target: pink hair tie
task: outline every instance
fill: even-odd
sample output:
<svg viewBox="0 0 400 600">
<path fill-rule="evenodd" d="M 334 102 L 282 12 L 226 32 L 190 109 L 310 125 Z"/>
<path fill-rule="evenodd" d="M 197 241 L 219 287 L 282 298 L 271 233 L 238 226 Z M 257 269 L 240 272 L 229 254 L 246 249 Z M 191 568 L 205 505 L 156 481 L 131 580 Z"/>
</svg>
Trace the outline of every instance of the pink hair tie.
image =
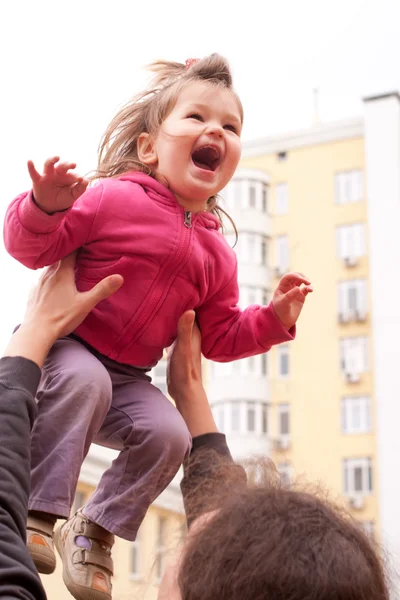
<svg viewBox="0 0 400 600">
<path fill-rule="evenodd" d="M 186 65 L 187 70 L 201 59 L 195 58 L 190 58 L 185 61 Z"/>
</svg>

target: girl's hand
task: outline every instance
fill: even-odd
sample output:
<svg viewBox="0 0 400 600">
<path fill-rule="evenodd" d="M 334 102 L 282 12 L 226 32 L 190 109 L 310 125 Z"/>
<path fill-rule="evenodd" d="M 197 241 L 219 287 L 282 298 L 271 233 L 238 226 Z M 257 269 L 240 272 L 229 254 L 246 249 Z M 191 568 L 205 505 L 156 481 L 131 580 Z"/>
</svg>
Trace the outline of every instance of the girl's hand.
<svg viewBox="0 0 400 600">
<path fill-rule="evenodd" d="M 85 191 L 88 185 L 88 181 L 70 171 L 75 168 L 77 164 L 65 162 L 59 163 L 59 157 L 54 157 L 46 160 L 42 176 L 38 173 L 32 161 L 28 161 L 27 166 L 32 181 L 33 187 L 34 200 L 40 209 L 49 214 L 68 209 Z"/>
<path fill-rule="evenodd" d="M 282 323 L 288 330 L 295 325 L 303 307 L 307 295 L 313 291 L 310 281 L 304 275 L 297 273 L 288 273 L 282 277 L 272 299 L 272 303 L 276 314 Z"/>
</svg>

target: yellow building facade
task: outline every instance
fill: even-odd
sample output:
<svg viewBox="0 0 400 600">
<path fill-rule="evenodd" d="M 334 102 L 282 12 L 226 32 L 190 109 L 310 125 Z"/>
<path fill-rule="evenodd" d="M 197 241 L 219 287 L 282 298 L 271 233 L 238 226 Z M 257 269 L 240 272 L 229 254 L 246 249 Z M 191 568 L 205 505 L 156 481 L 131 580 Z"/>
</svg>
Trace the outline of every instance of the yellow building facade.
<svg viewBox="0 0 400 600">
<path fill-rule="evenodd" d="M 288 271 L 300 271 L 311 279 L 316 292 L 308 298 L 299 322 L 296 341 L 284 348 L 274 348 L 269 354 L 268 375 L 270 390 L 269 436 L 276 441 L 271 444 L 271 455 L 279 470 L 291 478 L 303 476 L 309 481 L 322 482 L 335 496 L 344 496 L 355 517 L 369 530 L 379 528 L 377 480 L 374 476 L 376 447 L 373 420 L 375 414 L 371 324 L 369 308 L 369 267 L 367 243 L 367 209 L 365 193 L 365 150 L 361 122 L 351 121 L 347 123 L 318 126 L 309 131 L 266 142 L 266 152 L 244 158 L 243 167 L 264 170 L 270 179 L 269 209 L 271 213 L 270 262 L 273 274 L 272 289 L 276 287 L 282 274 Z M 365 351 L 359 365 L 352 365 L 351 351 L 342 346 L 355 339 L 360 340 L 360 347 L 354 351 L 353 361 Z M 249 155 L 255 152 L 250 143 L 244 151 Z M 341 287 L 344 303 L 341 307 Z"/>
</svg>

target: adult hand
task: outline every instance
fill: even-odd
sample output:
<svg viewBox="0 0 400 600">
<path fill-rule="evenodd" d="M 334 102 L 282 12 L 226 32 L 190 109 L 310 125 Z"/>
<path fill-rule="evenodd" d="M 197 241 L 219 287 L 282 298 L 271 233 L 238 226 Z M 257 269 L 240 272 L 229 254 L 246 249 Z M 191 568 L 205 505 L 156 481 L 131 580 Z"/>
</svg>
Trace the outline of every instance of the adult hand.
<svg viewBox="0 0 400 600">
<path fill-rule="evenodd" d="M 276 290 L 273 296 L 272 302 L 274 310 L 281 322 L 288 330 L 295 325 L 303 307 L 307 295 L 313 291 L 310 280 L 303 275 L 298 273 L 288 273 L 282 277 Z"/>
<path fill-rule="evenodd" d="M 11 339 L 5 353 L 8 356 L 23 356 L 32 360 L 41 366 L 50 348 L 56 339 L 68 335 L 81 323 L 96 304 L 110 296 L 120 288 L 123 283 L 122 275 L 112 275 L 99 282 L 90 291 L 80 292 L 76 289 L 74 271 L 76 254 L 74 253 L 44 271 L 29 298 L 24 318 L 20 327 Z"/>
<path fill-rule="evenodd" d="M 45 161 L 43 175 L 37 171 L 32 161 L 28 161 L 27 166 L 32 181 L 34 198 L 36 203 L 40 209 L 49 214 L 68 209 L 85 191 L 88 185 L 88 181 L 74 173 L 70 171 L 76 167 L 76 163 L 63 162 L 59 163 L 59 157 L 53 157 Z"/>
<path fill-rule="evenodd" d="M 192 436 L 193 437 L 218 431 L 208 401 L 202 381 L 201 354 L 201 336 L 200 331 L 195 321 L 195 311 L 187 311 L 181 316 L 178 325 L 177 339 L 169 350 L 167 370 L 167 383 L 169 393 L 175 401 L 177 408 L 182 415 Z"/>
</svg>

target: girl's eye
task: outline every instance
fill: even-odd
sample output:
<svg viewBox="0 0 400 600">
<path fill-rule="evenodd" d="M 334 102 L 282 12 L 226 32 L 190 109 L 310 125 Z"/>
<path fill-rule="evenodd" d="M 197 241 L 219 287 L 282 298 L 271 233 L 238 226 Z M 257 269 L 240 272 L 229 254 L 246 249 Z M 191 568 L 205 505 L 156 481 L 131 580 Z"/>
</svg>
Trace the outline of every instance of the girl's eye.
<svg viewBox="0 0 400 600">
<path fill-rule="evenodd" d="M 198 120 L 199 121 L 203 121 L 203 117 L 202 119 L 201 115 L 194 113 L 195 114 L 191 114 L 186 118 Z"/>
<path fill-rule="evenodd" d="M 237 128 L 233 125 L 226 125 L 225 124 L 224 129 L 231 131 L 236 134 L 238 133 Z"/>
</svg>

